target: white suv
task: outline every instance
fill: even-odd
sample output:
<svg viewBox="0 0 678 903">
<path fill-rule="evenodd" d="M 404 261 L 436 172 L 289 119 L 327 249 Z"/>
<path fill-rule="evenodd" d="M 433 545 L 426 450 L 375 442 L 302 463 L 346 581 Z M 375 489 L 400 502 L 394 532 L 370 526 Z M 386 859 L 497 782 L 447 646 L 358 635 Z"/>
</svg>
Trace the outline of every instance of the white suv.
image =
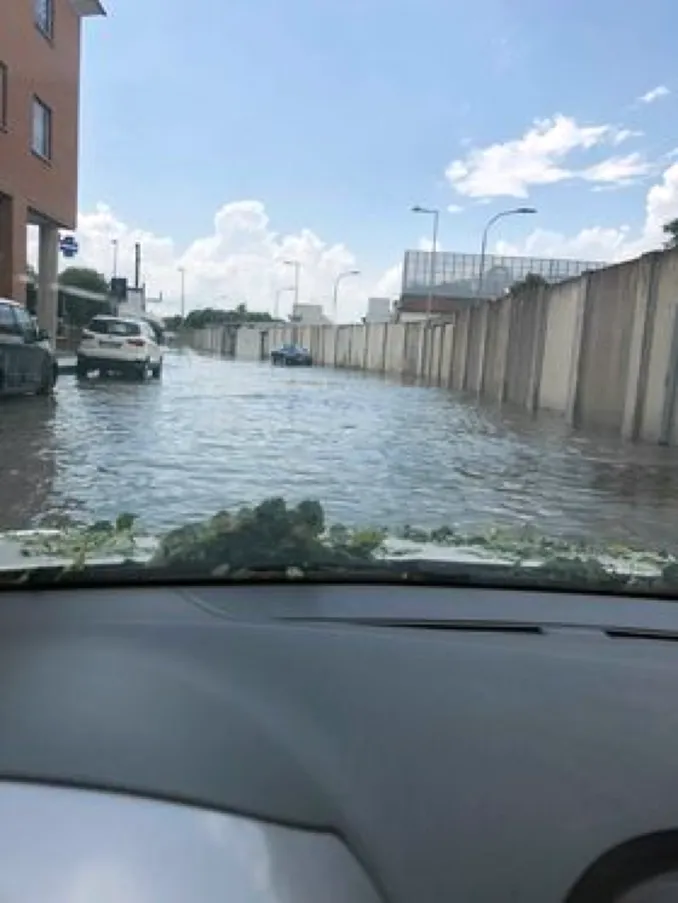
<svg viewBox="0 0 678 903">
<path fill-rule="evenodd" d="M 158 380 L 162 372 L 163 356 L 154 331 L 148 323 L 138 320 L 109 316 L 96 316 L 83 331 L 82 340 L 77 352 L 77 376 L 86 377 L 90 371 L 98 370 L 101 375 L 116 372 L 129 374 L 143 380 L 149 371 Z"/>
</svg>

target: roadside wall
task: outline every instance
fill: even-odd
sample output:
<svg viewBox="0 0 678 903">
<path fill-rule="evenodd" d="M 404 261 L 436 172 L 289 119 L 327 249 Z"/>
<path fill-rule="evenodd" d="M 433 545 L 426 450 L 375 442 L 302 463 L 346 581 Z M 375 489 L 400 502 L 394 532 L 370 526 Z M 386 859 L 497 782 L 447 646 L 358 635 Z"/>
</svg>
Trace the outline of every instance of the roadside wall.
<svg viewBox="0 0 678 903">
<path fill-rule="evenodd" d="M 636 302 L 636 283 L 638 276 L 638 264 L 634 261 L 588 274 L 588 290 L 585 304 L 574 415 L 574 425 L 579 426 L 597 426 L 621 432 L 626 394 L 627 369 Z"/>
<path fill-rule="evenodd" d="M 530 411 L 549 410 L 562 414 L 574 427 L 605 429 L 629 439 L 678 445 L 678 249 L 645 255 L 639 259 L 612 266 L 554 286 L 533 286 L 502 298 L 460 310 L 447 322 L 296 327 L 291 325 L 262 328 L 215 327 L 191 332 L 188 342 L 198 350 L 246 360 L 267 360 L 271 349 L 284 343 L 298 342 L 308 347 L 318 365 L 388 374 L 475 395 L 494 402 L 516 404 Z"/>
<path fill-rule="evenodd" d="M 569 387 L 572 369 L 576 362 L 575 345 L 577 322 L 583 311 L 587 282 L 582 279 L 574 279 L 554 287 L 550 293 L 547 306 L 545 343 L 539 395 L 539 407 L 563 413 L 567 410 Z"/>
</svg>

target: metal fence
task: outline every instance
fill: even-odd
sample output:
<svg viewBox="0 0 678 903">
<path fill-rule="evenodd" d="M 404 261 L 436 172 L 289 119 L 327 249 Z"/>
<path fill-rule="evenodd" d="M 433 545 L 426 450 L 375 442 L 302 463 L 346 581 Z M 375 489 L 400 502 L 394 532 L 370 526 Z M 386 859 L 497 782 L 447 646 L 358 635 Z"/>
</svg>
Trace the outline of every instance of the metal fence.
<svg viewBox="0 0 678 903">
<path fill-rule="evenodd" d="M 607 265 L 606 263 L 574 260 L 486 255 L 482 278 L 482 287 L 479 292 L 481 269 L 481 255 L 439 252 L 435 256 L 435 268 L 433 287 L 433 294 L 461 298 L 485 297 L 492 298 L 501 295 L 515 283 L 523 280 L 529 274 L 539 275 L 548 282 L 554 283 L 578 276 L 587 271 L 599 269 Z M 428 293 L 431 282 L 431 265 L 432 253 L 428 251 L 406 251 L 403 272 L 402 295 L 420 295 Z"/>
</svg>

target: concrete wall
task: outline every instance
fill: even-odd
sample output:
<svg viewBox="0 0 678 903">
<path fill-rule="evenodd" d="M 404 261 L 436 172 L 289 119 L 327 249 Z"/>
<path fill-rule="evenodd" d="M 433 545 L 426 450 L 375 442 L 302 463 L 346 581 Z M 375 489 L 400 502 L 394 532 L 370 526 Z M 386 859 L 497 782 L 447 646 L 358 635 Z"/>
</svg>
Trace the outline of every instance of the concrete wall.
<svg viewBox="0 0 678 903">
<path fill-rule="evenodd" d="M 678 250 L 664 253 L 657 252 L 629 262 L 600 270 L 556 286 L 537 286 L 501 299 L 458 311 L 450 322 L 299 327 L 279 326 L 268 329 L 207 328 L 192 333 L 191 342 L 196 349 L 251 360 L 267 359 L 271 347 L 295 341 L 308 346 L 318 364 L 401 376 L 458 391 L 470 391 L 490 400 L 520 405 L 530 411 L 546 409 L 560 413 L 576 427 L 605 428 L 627 438 L 678 445 Z"/>
<path fill-rule="evenodd" d="M 466 365 L 465 388 L 470 391 L 479 392 L 481 387 L 481 380 L 484 363 L 485 317 L 484 307 L 470 308 L 466 357 Z"/>
<path fill-rule="evenodd" d="M 545 347 L 539 394 L 539 407 L 565 413 L 568 405 L 568 392 L 573 367 L 576 361 L 575 344 L 578 317 L 582 315 L 587 283 L 585 279 L 575 279 L 554 287 L 550 292 L 547 303 Z"/>
<path fill-rule="evenodd" d="M 636 302 L 636 284 L 638 276 L 638 264 L 633 261 L 588 274 L 589 285 L 585 304 L 574 415 L 574 426 L 600 426 L 608 429 L 621 431 L 623 421 L 630 345 Z"/>
<path fill-rule="evenodd" d="M 456 390 L 464 390 L 466 386 L 466 365 L 468 345 L 468 339 L 471 310 L 467 309 L 456 313 L 455 319 L 455 326 L 453 340 L 452 363 L 452 388 Z"/>
<path fill-rule="evenodd" d="M 511 299 L 511 310 L 510 314 L 505 389 L 505 401 L 525 407 L 529 407 L 531 378 L 533 369 L 533 358 L 537 335 L 538 317 L 537 308 L 538 292 L 528 291 Z"/>
<path fill-rule="evenodd" d="M 373 323 L 365 326 L 366 338 L 366 346 L 365 369 L 375 373 L 384 372 L 385 368 L 386 340 L 388 331 L 386 324 Z"/>
<path fill-rule="evenodd" d="M 405 350 L 405 332 L 407 327 L 403 324 L 391 324 L 386 327 L 385 354 L 385 372 L 391 374 L 400 374 L 404 372 Z"/>
<path fill-rule="evenodd" d="M 237 331 L 237 340 L 235 356 L 239 359 L 252 361 L 264 359 L 266 356 L 265 347 L 268 343 L 265 337 L 266 332 L 258 328 L 249 328 L 243 327 Z"/>
</svg>

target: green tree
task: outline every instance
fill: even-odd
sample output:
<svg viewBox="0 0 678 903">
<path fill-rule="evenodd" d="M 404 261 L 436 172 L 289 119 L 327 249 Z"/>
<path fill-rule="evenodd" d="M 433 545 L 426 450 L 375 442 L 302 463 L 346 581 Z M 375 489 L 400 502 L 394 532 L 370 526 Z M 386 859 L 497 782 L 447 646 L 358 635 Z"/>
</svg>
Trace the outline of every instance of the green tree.
<svg viewBox="0 0 678 903">
<path fill-rule="evenodd" d="M 547 280 L 541 275 L 536 273 L 528 272 L 524 279 L 516 282 L 511 286 L 511 292 L 515 293 L 518 292 L 531 289 L 535 289 L 539 287 L 544 287 L 548 285 Z"/>
<path fill-rule="evenodd" d="M 663 231 L 667 238 L 664 243 L 664 247 L 667 249 L 678 247 L 678 218 L 674 218 L 674 219 L 664 224 Z"/>
<path fill-rule="evenodd" d="M 246 323 L 270 323 L 273 319 L 268 312 L 248 311 L 245 304 L 240 303 L 234 310 L 215 309 L 211 308 L 197 309 L 192 311 L 187 315 L 184 325 L 190 329 L 197 329 L 219 325 L 240 325 Z"/>
<path fill-rule="evenodd" d="M 69 267 L 61 273 L 59 279 L 60 285 L 64 287 L 69 286 L 94 293 L 108 295 L 109 291 L 109 286 L 107 281 L 103 275 L 94 269 L 83 267 Z"/>
<path fill-rule="evenodd" d="M 96 315 L 114 313 L 115 304 L 109 299 L 109 287 L 104 276 L 94 269 L 83 267 L 69 267 L 60 274 L 59 281 L 59 305 L 60 315 L 67 324 L 84 328 Z M 70 288 L 77 289 L 101 297 L 88 297 L 69 292 Z"/>
</svg>

